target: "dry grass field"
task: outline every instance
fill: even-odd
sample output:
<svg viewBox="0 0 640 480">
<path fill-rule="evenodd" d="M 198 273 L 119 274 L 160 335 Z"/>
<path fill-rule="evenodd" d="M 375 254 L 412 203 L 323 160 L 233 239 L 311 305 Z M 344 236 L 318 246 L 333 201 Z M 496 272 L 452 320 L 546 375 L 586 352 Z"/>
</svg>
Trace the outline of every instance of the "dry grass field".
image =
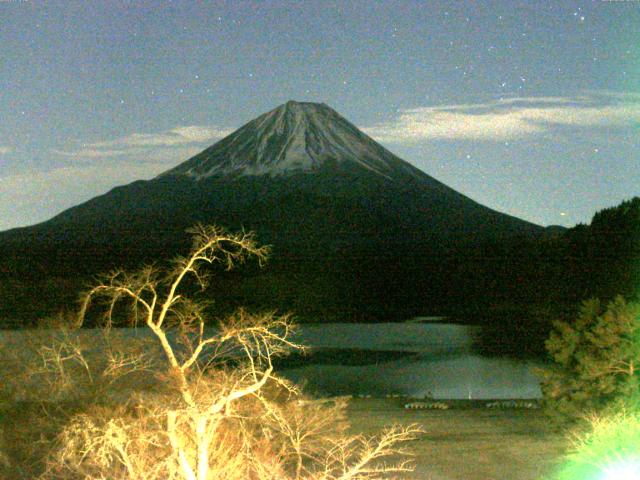
<svg viewBox="0 0 640 480">
<path fill-rule="evenodd" d="M 391 423 L 409 424 L 418 422 L 426 433 L 410 445 L 416 456 L 417 469 L 406 478 L 425 480 L 536 480 L 548 477 L 559 463 L 567 445 L 563 434 L 552 431 L 543 413 L 539 410 L 514 409 L 498 410 L 460 405 L 447 410 L 404 410 L 402 399 L 365 399 L 355 398 L 350 401 L 348 412 L 353 431 L 372 434 Z"/>
</svg>

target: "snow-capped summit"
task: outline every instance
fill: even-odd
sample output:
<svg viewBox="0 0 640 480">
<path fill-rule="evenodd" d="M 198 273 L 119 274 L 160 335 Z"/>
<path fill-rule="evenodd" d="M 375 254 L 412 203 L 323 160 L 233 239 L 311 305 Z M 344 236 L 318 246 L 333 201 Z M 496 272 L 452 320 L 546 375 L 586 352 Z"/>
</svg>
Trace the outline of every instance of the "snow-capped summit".
<svg viewBox="0 0 640 480">
<path fill-rule="evenodd" d="M 161 175 L 185 175 L 198 180 L 215 175 L 262 175 L 277 176 L 298 172 L 315 172 L 329 162 L 339 165 L 345 163 L 354 164 L 391 179 L 400 172 L 414 176 L 419 173 L 412 166 L 394 155 L 365 134 L 330 107 L 323 103 L 290 101 L 258 117 L 197 155 Z"/>
</svg>

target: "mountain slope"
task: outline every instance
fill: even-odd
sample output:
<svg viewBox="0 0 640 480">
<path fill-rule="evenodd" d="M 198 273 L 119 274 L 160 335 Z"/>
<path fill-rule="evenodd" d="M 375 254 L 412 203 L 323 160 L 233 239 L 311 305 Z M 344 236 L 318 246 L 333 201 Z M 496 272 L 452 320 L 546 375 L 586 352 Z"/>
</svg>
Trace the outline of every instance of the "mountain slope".
<svg viewBox="0 0 640 480">
<path fill-rule="evenodd" d="M 305 230 L 347 231 L 351 223 L 362 220 L 361 228 L 368 226 L 377 239 L 394 236 L 396 230 L 405 228 L 405 235 L 466 241 L 540 232 L 540 227 L 486 208 L 448 187 L 394 155 L 324 104 L 289 102 L 250 122 L 204 151 L 152 180 L 117 188 L 106 194 L 62 213 L 42 226 L 83 224 L 93 225 L 97 235 L 102 235 L 107 226 L 134 228 L 139 224 L 191 223 L 195 221 L 219 221 L 234 227 L 261 224 L 270 225 L 269 239 L 288 225 L 298 225 Z M 309 221 L 315 215 L 332 209 L 336 216 L 331 222 Z M 283 222 L 288 203 L 301 203 L 299 207 L 291 208 L 287 222 Z M 364 232 L 352 227 L 352 233 L 358 237 Z M 260 209 L 271 204 L 272 212 Z"/>
</svg>

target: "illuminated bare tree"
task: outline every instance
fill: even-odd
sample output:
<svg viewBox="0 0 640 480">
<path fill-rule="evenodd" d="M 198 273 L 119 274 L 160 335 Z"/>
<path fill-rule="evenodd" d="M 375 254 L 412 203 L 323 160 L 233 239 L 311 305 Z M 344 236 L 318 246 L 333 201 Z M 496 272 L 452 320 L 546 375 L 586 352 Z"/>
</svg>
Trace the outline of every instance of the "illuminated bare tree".
<svg viewBox="0 0 640 480">
<path fill-rule="evenodd" d="M 292 325 L 290 317 L 267 313 L 256 315 L 241 309 L 211 329 L 206 326 L 207 305 L 187 298 L 185 284 L 188 278 L 204 289 L 210 278 L 203 266 L 217 263 L 227 270 L 253 256 L 262 264 L 268 255 L 267 248 L 258 246 L 252 234 L 231 234 L 219 228 L 199 225 L 192 230 L 194 243 L 188 256 L 176 259 L 168 272 L 151 266 L 132 273 L 113 271 L 83 296 L 79 319 L 83 321 L 93 301 L 102 300 L 104 309 L 103 322 L 108 333 L 124 305 L 128 306 L 133 325 L 145 325 L 159 344 L 166 369 L 150 368 L 148 363 L 129 355 L 112 353 L 111 368 L 127 375 L 133 372 L 148 374 L 147 388 L 112 394 L 109 398 L 124 397 L 124 401 L 102 405 L 74 417 L 58 438 L 58 447 L 50 457 L 44 478 L 87 479 L 117 478 L 142 480 L 281 479 L 338 480 L 386 478 L 390 475 L 412 470 L 409 462 L 396 459 L 397 463 L 379 463 L 380 458 L 407 454 L 396 445 L 417 436 L 417 427 L 392 428 L 373 438 L 347 435 L 344 420 L 345 402 L 338 399 L 319 401 L 304 398 L 295 386 L 274 374 L 273 358 L 302 347 L 291 340 Z M 83 367 L 81 350 L 77 349 L 68 358 L 58 355 L 58 366 L 70 360 Z"/>
</svg>

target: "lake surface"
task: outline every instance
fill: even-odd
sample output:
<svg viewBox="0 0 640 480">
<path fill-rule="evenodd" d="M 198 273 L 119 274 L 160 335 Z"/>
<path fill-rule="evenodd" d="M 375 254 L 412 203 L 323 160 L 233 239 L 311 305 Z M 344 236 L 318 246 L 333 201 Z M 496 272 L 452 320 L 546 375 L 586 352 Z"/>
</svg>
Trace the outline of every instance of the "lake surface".
<svg viewBox="0 0 640 480">
<path fill-rule="evenodd" d="M 336 352 L 337 362 L 326 361 L 323 355 L 323 362 L 281 370 L 281 374 L 297 382 L 304 383 L 309 391 L 333 395 L 389 395 L 396 394 L 416 397 L 431 396 L 437 399 L 496 399 L 541 398 L 538 378 L 533 374 L 533 368 L 543 364 L 534 361 L 480 356 L 474 349 L 474 339 L 479 327 L 466 325 L 439 323 L 383 323 L 379 324 L 345 324 L 303 325 L 297 336 L 299 342 L 312 347 Z M 365 358 L 367 351 L 374 353 L 371 364 L 364 361 L 359 364 L 340 364 L 341 353 L 355 351 Z M 393 353 L 387 361 L 383 352 Z"/>
<path fill-rule="evenodd" d="M 394 394 L 415 397 L 431 396 L 437 399 L 497 399 L 540 398 L 541 394 L 538 380 L 532 370 L 539 362 L 481 356 L 474 350 L 474 338 L 480 327 L 456 324 L 408 322 L 402 323 L 359 324 L 309 324 L 300 326 L 293 340 L 311 348 L 311 355 L 307 358 L 298 356 L 287 364 L 287 358 L 278 368 L 279 374 L 304 385 L 307 391 L 324 395 L 364 395 L 381 396 Z M 20 348 L 23 331 L 2 331 L 0 339 Z M 112 333 L 130 338 L 152 334 L 144 328 L 135 329 L 116 329 Z M 80 334 L 87 339 L 89 344 L 100 345 L 99 330 L 82 330 Z"/>
</svg>

